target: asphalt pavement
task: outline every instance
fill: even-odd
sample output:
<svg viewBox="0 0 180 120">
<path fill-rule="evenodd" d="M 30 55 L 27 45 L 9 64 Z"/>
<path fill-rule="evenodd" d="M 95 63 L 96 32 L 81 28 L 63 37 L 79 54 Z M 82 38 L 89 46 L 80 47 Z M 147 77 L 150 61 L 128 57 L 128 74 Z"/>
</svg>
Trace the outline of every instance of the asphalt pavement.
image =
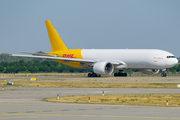
<svg viewBox="0 0 180 120">
<path fill-rule="evenodd" d="M 25 119 L 32 119 L 37 120 L 41 119 L 45 120 L 54 119 L 60 119 L 64 120 L 68 119 L 89 120 L 93 119 L 96 120 L 106 120 L 113 119 L 134 120 L 145 119 L 149 120 L 156 119 L 163 119 L 161 120 L 170 119 L 180 119 L 180 107 L 165 107 L 143 106 L 117 105 L 88 104 L 62 103 L 45 102 L 41 100 L 44 98 L 55 97 L 58 93 L 60 96 L 77 95 L 101 95 L 102 91 L 105 91 L 105 95 L 108 94 L 139 94 L 162 93 L 180 93 L 180 89 L 165 89 L 143 88 L 4 88 L 7 89 L 11 89 L 8 91 L 0 91 L 0 119 L 10 119 L 14 120 Z"/>
</svg>

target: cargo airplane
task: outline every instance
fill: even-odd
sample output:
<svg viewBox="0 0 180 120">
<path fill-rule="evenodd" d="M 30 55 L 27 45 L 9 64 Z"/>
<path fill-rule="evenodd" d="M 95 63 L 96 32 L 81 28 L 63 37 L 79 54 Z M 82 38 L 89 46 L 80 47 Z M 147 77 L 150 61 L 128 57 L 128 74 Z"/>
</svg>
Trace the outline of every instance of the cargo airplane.
<svg viewBox="0 0 180 120">
<path fill-rule="evenodd" d="M 116 78 L 118 76 L 122 76 L 126 77 L 128 73 L 124 73 L 123 70 L 135 69 L 139 69 L 142 73 L 149 74 L 155 74 L 159 73 L 159 70 L 163 70 L 162 71 L 161 77 L 166 77 L 166 69 L 172 67 L 178 63 L 178 61 L 174 56 L 174 55 L 166 51 L 155 49 L 68 49 L 65 45 L 52 25 L 49 20 L 46 20 L 45 22 L 52 50 L 52 52 L 50 52 L 43 54 L 32 53 L 22 52 L 28 55 L 21 55 L 13 54 L 13 56 L 31 57 L 38 58 L 52 59 L 53 60 L 72 67 L 81 68 L 92 68 L 93 72 L 88 74 L 88 77 L 99 77 L 102 75 L 110 75 L 115 70 L 119 70 L 119 72 L 113 74 Z"/>
</svg>

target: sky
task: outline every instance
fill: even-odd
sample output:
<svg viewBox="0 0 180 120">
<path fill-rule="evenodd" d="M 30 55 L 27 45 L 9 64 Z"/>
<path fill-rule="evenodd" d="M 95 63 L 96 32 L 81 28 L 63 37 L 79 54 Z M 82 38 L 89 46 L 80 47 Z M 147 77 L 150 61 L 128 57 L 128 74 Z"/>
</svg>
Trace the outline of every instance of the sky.
<svg viewBox="0 0 180 120">
<path fill-rule="evenodd" d="M 180 7 L 180 0 L 50 0 L 0 0 L 0 53 L 16 54 L 20 52 L 39 52 L 37 51 L 52 52 L 44 20 L 50 20 L 52 24 L 69 50 L 70 49 L 140 49 L 161 49 L 173 53 L 175 56 L 180 57 Z"/>
</svg>

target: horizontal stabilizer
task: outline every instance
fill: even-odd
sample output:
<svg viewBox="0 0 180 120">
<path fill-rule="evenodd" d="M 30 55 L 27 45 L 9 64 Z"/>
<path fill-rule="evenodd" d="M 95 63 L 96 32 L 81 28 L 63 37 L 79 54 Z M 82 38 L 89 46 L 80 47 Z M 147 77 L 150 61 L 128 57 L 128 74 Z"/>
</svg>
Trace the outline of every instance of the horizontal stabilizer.
<svg viewBox="0 0 180 120">
<path fill-rule="evenodd" d="M 34 55 L 39 56 L 46 56 L 57 57 L 57 55 L 52 55 L 44 54 L 34 53 L 22 52 L 21 53 Z"/>
</svg>

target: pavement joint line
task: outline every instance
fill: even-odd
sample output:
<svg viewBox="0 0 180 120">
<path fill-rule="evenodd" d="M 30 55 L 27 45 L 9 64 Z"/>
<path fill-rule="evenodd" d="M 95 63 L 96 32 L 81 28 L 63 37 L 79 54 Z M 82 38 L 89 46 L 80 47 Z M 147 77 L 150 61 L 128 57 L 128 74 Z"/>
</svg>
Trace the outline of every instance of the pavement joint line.
<svg viewBox="0 0 180 120">
<path fill-rule="evenodd" d="M 95 108 L 95 110 L 100 110 L 104 108 L 102 108 Z"/>
<path fill-rule="evenodd" d="M 71 109 L 68 111 L 78 111 L 78 109 Z"/>
<path fill-rule="evenodd" d="M 35 111 L 26 111 L 23 113 L 33 113 Z"/>
<path fill-rule="evenodd" d="M 42 112 L 52 112 L 52 110 L 45 110 Z"/>
<path fill-rule="evenodd" d="M 36 112 L 44 112 L 42 111 L 33 111 Z"/>
<path fill-rule="evenodd" d="M 129 107 L 112 107 L 110 108 L 97 108 L 83 109 L 71 109 L 57 110 L 51 110 L 37 111 L 32 111 L 18 112 L 10 112 L 4 113 L 0 113 L 2 115 L 6 115 L 9 114 L 7 115 L 12 114 L 25 114 L 32 113 L 32 114 L 36 112 L 49 112 L 62 111 L 76 111 L 89 110 L 95 110 L 108 109 L 125 109 Z M 180 119 L 180 118 L 169 118 L 172 119 Z"/>
<path fill-rule="evenodd" d="M 54 111 L 62 111 L 60 110 L 51 110 Z"/>
<path fill-rule="evenodd" d="M 119 107 L 119 109 L 127 109 L 129 107 Z"/>
<path fill-rule="evenodd" d="M 89 108 L 91 109 L 86 109 L 89 110 L 95 110 L 95 108 Z"/>
<path fill-rule="evenodd" d="M 16 112 L 19 113 L 25 113 L 23 112 Z"/>
<path fill-rule="evenodd" d="M 15 114 L 11 113 L 12 114 L 8 113 L 6 114 L 2 114 L 5 115 L 15 115 L 19 116 L 23 115 L 36 116 L 66 116 L 81 117 L 102 117 L 117 118 L 139 118 L 150 119 L 148 118 L 153 119 L 180 119 L 180 118 L 168 117 L 155 117 L 141 116 L 116 116 L 102 115 L 83 115 L 69 114 L 27 114 L 13 113 Z"/>
<path fill-rule="evenodd" d="M 18 112 L 8 112 L 8 114 L 10 113 L 29 113 L 42 112 L 49 112 L 62 111 L 76 111 L 89 110 L 95 110 L 108 109 L 119 109 L 122 107 L 118 108 L 119 107 L 115 108 L 97 108 L 83 109 L 70 109 L 56 110 L 51 110 L 37 111 L 32 111 Z M 0 113 L 1 114 L 7 114 L 7 113 Z M 126 108 L 128 107 L 123 107 Z"/>
<path fill-rule="evenodd" d="M 7 112 L 10 113 L 18 113 L 16 112 Z"/>
<path fill-rule="evenodd" d="M 67 109 L 63 109 L 65 110 L 60 110 L 63 111 L 70 111 Z"/>
<path fill-rule="evenodd" d="M 76 109 L 79 110 L 88 110 L 86 109 Z"/>
<path fill-rule="evenodd" d="M 112 107 L 114 108 L 110 108 L 113 109 L 121 109 L 118 107 Z"/>
</svg>

